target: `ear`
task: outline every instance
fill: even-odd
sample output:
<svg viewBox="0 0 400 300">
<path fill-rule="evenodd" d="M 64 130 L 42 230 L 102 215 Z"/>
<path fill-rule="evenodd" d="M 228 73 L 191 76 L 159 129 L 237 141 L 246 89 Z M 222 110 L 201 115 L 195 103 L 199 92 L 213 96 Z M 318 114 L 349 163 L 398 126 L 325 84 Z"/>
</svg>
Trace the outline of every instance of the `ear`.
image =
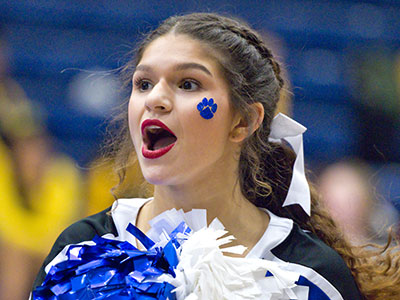
<svg viewBox="0 0 400 300">
<path fill-rule="evenodd" d="M 261 103 L 257 102 L 252 104 L 252 111 L 250 120 L 246 120 L 243 116 L 237 113 L 235 117 L 230 135 L 230 140 L 233 142 L 240 143 L 249 136 L 253 134 L 253 132 L 257 130 L 260 126 L 264 118 L 264 108 Z"/>
</svg>

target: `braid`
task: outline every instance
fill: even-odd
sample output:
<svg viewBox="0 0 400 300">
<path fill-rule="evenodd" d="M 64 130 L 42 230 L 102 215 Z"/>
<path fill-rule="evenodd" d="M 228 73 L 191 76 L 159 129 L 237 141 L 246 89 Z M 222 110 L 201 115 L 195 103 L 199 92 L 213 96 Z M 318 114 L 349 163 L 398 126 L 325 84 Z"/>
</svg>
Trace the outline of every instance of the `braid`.
<svg viewBox="0 0 400 300">
<path fill-rule="evenodd" d="M 284 80 L 281 75 L 281 69 L 280 64 L 276 60 L 273 55 L 271 51 L 265 44 L 260 36 L 249 28 L 243 26 L 239 24 L 220 24 L 221 28 L 228 30 L 236 34 L 247 41 L 251 45 L 258 51 L 263 58 L 267 59 L 272 67 L 280 88 L 284 87 Z"/>
<path fill-rule="evenodd" d="M 281 76 L 281 69 L 279 64 L 275 59 L 270 49 L 268 48 L 260 37 L 258 37 L 256 33 L 252 31 L 247 28 L 242 27 L 241 30 L 243 31 L 244 35 L 240 35 L 244 38 L 249 42 L 249 44 L 253 46 L 258 50 L 262 57 L 266 58 L 270 63 L 272 67 L 276 77 L 279 83 L 280 88 L 282 88 L 284 84 L 284 80 Z"/>
</svg>

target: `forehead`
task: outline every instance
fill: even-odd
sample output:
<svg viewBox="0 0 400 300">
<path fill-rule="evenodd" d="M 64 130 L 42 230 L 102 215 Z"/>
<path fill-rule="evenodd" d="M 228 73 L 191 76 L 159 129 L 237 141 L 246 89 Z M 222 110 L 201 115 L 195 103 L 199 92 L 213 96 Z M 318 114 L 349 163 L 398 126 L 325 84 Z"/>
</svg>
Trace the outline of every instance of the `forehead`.
<svg viewBox="0 0 400 300">
<path fill-rule="evenodd" d="M 218 60 L 216 59 L 215 52 L 207 45 L 186 35 L 171 33 L 160 37 L 150 43 L 144 51 L 138 65 L 145 64 L 157 63 L 157 65 L 168 65 L 173 63 L 186 62 L 194 62 L 203 64 L 213 69 L 214 72 L 218 72 L 219 68 Z"/>
</svg>

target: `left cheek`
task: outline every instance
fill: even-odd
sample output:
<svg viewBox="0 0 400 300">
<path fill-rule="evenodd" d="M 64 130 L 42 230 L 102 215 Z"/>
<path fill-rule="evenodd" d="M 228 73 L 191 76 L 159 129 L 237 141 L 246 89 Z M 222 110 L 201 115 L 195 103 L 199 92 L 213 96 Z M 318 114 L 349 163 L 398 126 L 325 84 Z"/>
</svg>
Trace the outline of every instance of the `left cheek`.
<svg viewBox="0 0 400 300">
<path fill-rule="evenodd" d="M 201 148 L 208 147 L 215 147 L 219 143 L 224 140 L 225 133 L 225 129 L 221 119 L 219 115 L 215 114 L 213 118 L 209 119 L 204 119 L 197 110 L 192 114 L 188 115 L 187 124 L 188 127 L 191 128 L 191 134 L 193 142 L 196 146 Z"/>
<path fill-rule="evenodd" d="M 211 133 L 210 130 L 223 130 L 222 126 L 224 125 L 224 119 L 228 116 L 229 112 L 227 111 L 228 107 L 225 102 L 225 98 L 217 95 L 215 96 L 205 96 L 199 97 L 190 101 L 184 108 L 185 112 L 187 125 L 192 127 L 196 123 L 200 131 L 205 132 Z"/>
</svg>

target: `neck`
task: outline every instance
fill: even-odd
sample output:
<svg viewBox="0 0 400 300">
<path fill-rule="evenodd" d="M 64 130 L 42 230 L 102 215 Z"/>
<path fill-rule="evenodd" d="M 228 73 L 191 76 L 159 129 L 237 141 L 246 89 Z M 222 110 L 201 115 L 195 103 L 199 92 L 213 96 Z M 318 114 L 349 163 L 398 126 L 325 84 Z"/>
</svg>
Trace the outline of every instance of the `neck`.
<svg viewBox="0 0 400 300">
<path fill-rule="evenodd" d="M 266 228 L 269 221 L 269 217 L 246 199 L 241 192 L 240 185 L 237 176 L 220 176 L 220 178 L 210 177 L 205 176 L 203 180 L 192 182 L 178 186 L 155 186 L 154 195 L 154 200 L 149 203 L 141 213 L 141 225 L 146 224 L 151 219 L 164 211 L 174 208 L 177 209 L 182 209 L 186 212 L 192 209 L 207 209 L 207 220 L 209 224 L 214 218 L 218 218 L 224 225 L 227 230 L 237 238 L 235 244 L 240 244 L 250 248 L 260 239 Z M 144 225 L 142 229 L 145 231 L 149 229 L 148 225 Z"/>
<path fill-rule="evenodd" d="M 248 200 L 241 194 L 239 181 L 231 180 L 220 181 L 213 178 L 213 180 L 205 180 L 201 183 L 192 183 L 180 186 L 156 186 L 154 196 L 154 207 L 157 207 L 158 213 L 171 208 L 182 209 L 186 212 L 192 209 L 206 209 L 209 223 L 217 216 L 222 221 L 223 216 L 231 214 L 233 209 L 234 211 L 237 206 L 239 208 L 245 204 L 248 204 Z M 221 185 L 225 185 L 225 188 L 221 188 Z"/>
<path fill-rule="evenodd" d="M 248 200 L 241 193 L 238 173 L 239 161 L 237 149 L 228 149 L 229 153 L 224 153 L 214 164 L 197 171 L 194 175 L 188 174 L 184 180 L 180 179 L 176 181 L 174 185 L 156 185 L 154 191 L 154 206 L 158 209 L 154 213 L 158 214 L 168 209 L 174 208 L 189 211 L 193 209 L 206 209 L 209 222 L 217 217 L 222 221 L 223 216 L 234 210 L 236 206 L 242 206 L 244 203 L 249 204 Z"/>
</svg>

